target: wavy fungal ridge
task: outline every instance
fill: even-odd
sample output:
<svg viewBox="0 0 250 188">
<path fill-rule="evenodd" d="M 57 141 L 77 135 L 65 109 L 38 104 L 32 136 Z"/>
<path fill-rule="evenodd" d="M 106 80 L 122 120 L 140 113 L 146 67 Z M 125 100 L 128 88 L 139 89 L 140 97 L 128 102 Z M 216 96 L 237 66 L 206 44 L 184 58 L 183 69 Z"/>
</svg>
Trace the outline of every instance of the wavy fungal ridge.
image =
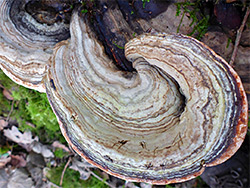
<svg viewBox="0 0 250 188">
<path fill-rule="evenodd" d="M 143 181 L 160 184 L 171 183 L 185 181 L 201 174 L 206 166 L 224 161 L 236 151 L 238 147 L 232 147 L 237 139 L 237 143 L 242 143 L 244 138 L 238 136 L 237 132 L 240 125 L 242 132 L 246 131 L 246 124 L 240 123 L 240 119 L 246 122 L 246 98 L 240 81 L 236 74 L 228 64 L 203 44 L 192 38 L 181 35 L 158 34 L 154 35 L 142 35 L 128 42 L 125 47 L 125 54 L 128 60 L 133 62 L 133 67 L 136 71 L 126 74 L 116 68 L 104 51 L 102 46 L 93 33 L 86 18 L 80 18 L 76 12 L 72 18 L 70 29 L 71 39 L 56 46 L 49 71 L 46 80 L 46 89 L 51 104 L 61 124 L 62 131 L 67 140 L 81 156 L 109 173 L 128 180 Z M 230 147 L 231 153 L 228 153 Z"/>
<path fill-rule="evenodd" d="M 69 38 L 69 25 L 62 22 L 56 22 L 50 25 L 38 22 L 33 16 L 38 13 L 27 11 L 27 5 L 34 1 L 14 0 L 1 0 L 0 5 L 0 68 L 15 82 L 26 87 L 40 91 L 45 93 L 45 88 L 42 80 L 46 73 L 49 59 L 52 53 L 54 45 L 60 41 Z M 42 12 L 46 15 L 50 13 L 45 10 L 41 10 L 39 15 L 43 17 Z"/>
<path fill-rule="evenodd" d="M 129 40 L 132 36 L 133 27 L 143 31 L 143 18 L 135 24 L 135 20 L 121 20 L 123 15 L 114 4 L 111 9 L 97 2 L 95 8 L 103 10 L 103 15 L 98 11 L 96 15 L 80 14 L 79 1 L 62 0 L 58 1 L 0 0 L 0 67 L 9 77 L 20 85 L 46 93 L 59 122 L 63 135 L 74 150 L 89 162 L 111 174 L 127 180 L 159 184 L 176 183 L 191 179 L 201 174 L 207 166 L 212 166 L 222 163 L 233 155 L 241 145 L 247 132 L 247 99 L 240 78 L 232 68 L 209 48 L 194 38 L 178 34 L 145 34 Z M 125 44 L 125 57 L 121 45 Z M 93 15 L 93 19 L 88 18 Z"/>
</svg>

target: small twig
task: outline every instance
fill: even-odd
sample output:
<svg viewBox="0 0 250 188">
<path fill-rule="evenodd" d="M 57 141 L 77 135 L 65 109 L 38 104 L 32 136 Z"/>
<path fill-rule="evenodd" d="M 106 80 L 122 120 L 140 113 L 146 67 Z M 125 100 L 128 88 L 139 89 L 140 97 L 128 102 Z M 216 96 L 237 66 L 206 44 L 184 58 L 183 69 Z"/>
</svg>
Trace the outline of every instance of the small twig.
<svg viewBox="0 0 250 188">
<path fill-rule="evenodd" d="M 9 122 L 10 117 L 12 112 L 13 112 L 14 104 L 14 100 L 13 100 L 11 105 L 11 109 L 9 113 L 8 114 L 6 121 L 7 122 Z"/>
<path fill-rule="evenodd" d="M 69 158 L 62 172 L 60 182 L 60 186 L 62 186 L 64 175 L 67 168 L 72 159 L 72 157 L 69 157 Z"/>
<path fill-rule="evenodd" d="M 107 185 L 112 188 L 116 188 L 114 186 L 110 184 L 100 177 L 90 170 L 89 171 L 91 174 L 92 175 Z"/>
<path fill-rule="evenodd" d="M 26 124 L 27 125 L 33 128 L 37 128 L 35 127 L 37 126 L 27 121 L 25 122 Z"/>
<path fill-rule="evenodd" d="M 63 187 L 57 185 L 52 182 L 48 181 L 48 183 L 47 183 L 50 187 L 61 188 Z"/>
<path fill-rule="evenodd" d="M 243 20 L 241 25 L 239 29 L 237 31 L 237 35 L 234 48 L 229 64 L 232 66 L 233 66 L 237 53 L 238 48 L 240 41 L 242 33 L 246 23 L 248 17 L 250 12 L 250 8 L 248 6 L 246 12 L 246 13 Z"/>
</svg>

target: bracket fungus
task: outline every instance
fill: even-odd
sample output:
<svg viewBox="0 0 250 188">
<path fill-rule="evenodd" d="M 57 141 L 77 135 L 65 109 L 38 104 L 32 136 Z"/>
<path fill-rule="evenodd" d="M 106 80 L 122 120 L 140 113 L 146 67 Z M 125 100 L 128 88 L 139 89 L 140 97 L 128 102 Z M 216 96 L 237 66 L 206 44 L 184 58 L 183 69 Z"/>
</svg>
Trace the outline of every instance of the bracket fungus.
<svg viewBox="0 0 250 188">
<path fill-rule="evenodd" d="M 0 68 L 14 81 L 23 86 L 43 92 L 45 92 L 45 89 L 42 80 L 45 75 L 48 60 L 51 56 L 54 45 L 60 41 L 69 38 L 69 23 L 68 23 L 61 19 L 57 19 L 58 15 L 56 14 L 59 10 L 52 6 L 53 2 L 49 1 L 41 5 L 40 1 L 24 0 L 0 0 Z M 56 6 L 60 7 L 60 3 Z"/>
<path fill-rule="evenodd" d="M 178 34 L 146 34 L 138 36 L 127 43 L 125 47 L 125 54 L 128 60 L 133 62 L 134 72 L 127 72 L 119 70 L 105 53 L 103 47 L 90 27 L 86 17 L 81 18 L 76 11 L 72 16 L 70 27 L 70 39 L 59 43 L 55 46 L 49 69 L 44 82 L 48 98 L 60 124 L 63 135 L 75 151 L 89 162 L 111 174 L 127 180 L 160 184 L 174 183 L 188 180 L 201 174 L 207 166 L 212 166 L 222 163 L 233 155 L 243 142 L 247 129 L 247 102 L 245 93 L 239 77 L 233 69 L 220 57 L 202 43 L 193 38 Z"/>
</svg>

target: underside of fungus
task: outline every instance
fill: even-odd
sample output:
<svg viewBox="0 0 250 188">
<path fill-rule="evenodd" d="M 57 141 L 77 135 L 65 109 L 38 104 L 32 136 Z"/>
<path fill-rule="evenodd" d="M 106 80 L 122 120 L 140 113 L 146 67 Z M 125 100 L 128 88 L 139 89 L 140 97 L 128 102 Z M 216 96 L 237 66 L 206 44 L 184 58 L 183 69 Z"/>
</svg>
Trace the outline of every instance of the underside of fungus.
<svg viewBox="0 0 250 188">
<path fill-rule="evenodd" d="M 61 7 L 58 5 L 56 6 L 48 0 L 48 4 L 44 3 L 43 5 L 31 0 L 0 0 L 0 68 L 14 81 L 23 86 L 43 92 L 45 92 L 45 89 L 42 80 L 45 75 L 48 61 L 52 53 L 52 49 L 56 43 L 69 37 L 69 24 L 63 20 L 59 19 L 56 7 Z"/>
<path fill-rule="evenodd" d="M 243 142 L 247 129 L 247 100 L 240 79 L 233 69 L 221 58 L 203 44 L 193 38 L 182 35 L 158 34 L 145 34 L 135 38 L 128 42 L 125 47 L 125 57 L 132 62 L 135 71 L 127 72 L 119 70 L 105 53 L 103 47 L 92 30 L 88 19 L 75 12 L 71 18 L 70 31 L 71 38 L 56 45 L 50 61 L 50 66 L 45 81 L 46 92 L 52 107 L 59 120 L 63 134 L 74 150 L 88 161 L 109 173 L 124 179 L 134 181 L 140 181 L 159 184 L 174 183 L 188 180 L 201 174 L 207 166 L 212 166 L 222 163 L 233 155 Z"/>
</svg>

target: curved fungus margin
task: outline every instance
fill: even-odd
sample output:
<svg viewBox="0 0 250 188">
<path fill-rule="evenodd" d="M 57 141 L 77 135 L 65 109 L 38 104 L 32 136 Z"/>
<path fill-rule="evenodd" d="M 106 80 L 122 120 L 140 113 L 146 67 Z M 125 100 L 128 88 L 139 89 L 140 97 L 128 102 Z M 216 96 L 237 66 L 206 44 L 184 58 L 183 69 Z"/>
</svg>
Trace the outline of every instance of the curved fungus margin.
<svg viewBox="0 0 250 188">
<path fill-rule="evenodd" d="M 46 73 L 47 69 L 47 64 L 52 52 L 54 45 L 60 41 L 69 38 L 69 23 L 65 23 L 62 21 L 55 21 L 52 23 L 48 23 L 43 18 L 55 15 L 52 10 L 50 13 L 49 5 L 43 9 L 40 2 L 39 6 L 32 10 L 30 4 L 34 1 L 28 0 L 0 0 L 0 67 L 6 75 L 7 75 L 15 82 L 28 88 L 37 90 L 41 92 L 45 92 L 45 88 L 42 80 Z"/>
<path fill-rule="evenodd" d="M 54 53 L 50 61 L 50 65 L 45 81 L 46 92 L 52 107 L 58 119 L 63 135 L 75 151 L 89 162 L 111 174 L 127 180 L 160 184 L 176 183 L 189 180 L 201 174 L 207 166 L 212 166 L 222 163 L 233 155 L 243 142 L 247 129 L 247 102 L 245 93 L 239 77 L 233 69 L 220 57 L 204 44 L 190 37 L 178 34 L 147 34 L 138 36 L 127 43 L 125 47 L 126 58 L 133 63 L 134 72 L 119 71 L 109 58 L 89 26 L 88 19 L 80 17 L 76 11 L 72 16 L 70 27 L 70 39 L 57 44 L 54 49 Z"/>
</svg>

